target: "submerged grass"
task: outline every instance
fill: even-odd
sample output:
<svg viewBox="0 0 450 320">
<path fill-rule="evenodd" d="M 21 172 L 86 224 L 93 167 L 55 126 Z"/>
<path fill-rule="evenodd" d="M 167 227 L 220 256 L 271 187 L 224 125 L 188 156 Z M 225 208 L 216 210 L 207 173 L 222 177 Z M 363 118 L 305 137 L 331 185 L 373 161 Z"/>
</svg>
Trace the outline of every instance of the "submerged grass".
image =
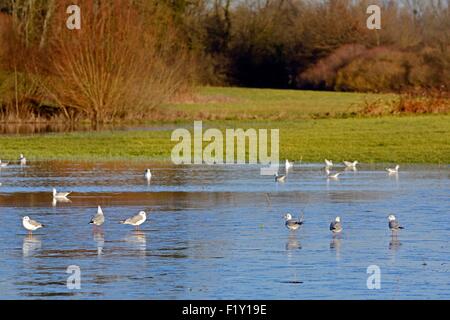
<svg viewBox="0 0 450 320">
<path fill-rule="evenodd" d="M 204 127 L 227 128 L 255 128 L 280 129 L 280 159 L 300 160 L 311 162 L 321 162 L 325 157 L 337 161 L 357 159 L 361 162 L 424 163 L 450 163 L 450 115 L 422 115 L 420 116 L 397 116 L 374 118 L 324 119 L 264 121 L 204 121 Z M 93 160 L 153 160 L 170 161 L 171 150 L 176 143 L 170 140 L 172 130 L 162 128 L 156 131 L 114 131 L 59 133 L 31 135 L 0 135 L 0 159 L 17 159 L 20 152 L 24 153 L 28 159 Z M 192 130 L 193 122 L 179 123 L 179 126 Z"/>
</svg>

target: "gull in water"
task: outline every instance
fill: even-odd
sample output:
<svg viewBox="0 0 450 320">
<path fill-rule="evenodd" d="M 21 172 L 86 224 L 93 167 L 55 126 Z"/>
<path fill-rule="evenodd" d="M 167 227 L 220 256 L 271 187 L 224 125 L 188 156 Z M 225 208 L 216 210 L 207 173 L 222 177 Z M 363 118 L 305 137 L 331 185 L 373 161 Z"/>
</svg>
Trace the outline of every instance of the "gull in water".
<svg viewBox="0 0 450 320">
<path fill-rule="evenodd" d="M 25 166 L 27 161 L 24 155 L 22 154 L 21 153 L 19 158 L 20 164 L 21 166 Z"/>
<path fill-rule="evenodd" d="M 342 227 L 341 220 L 339 216 L 338 215 L 332 223 L 331 221 L 330 227 L 330 231 L 334 234 L 342 232 Z"/>
<path fill-rule="evenodd" d="M 394 168 L 386 168 L 387 171 L 390 175 L 397 174 L 399 169 L 399 165 L 395 165 L 397 166 Z"/>
<path fill-rule="evenodd" d="M 72 192 L 57 192 L 57 191 L 54 187 L 53 189 L 53 198 L 57 200 L 68 200 L 67 196 Z"/>
<path fill-rule="evenodd" d="M 100 226 L 105 222 L 105 218 L 102 210 L 100 206 L 98 206 L 97 214 L 91 218 L 89 224 L 92 224 L 96 226 Z"/>
<path fill-rule="evenodd" d="M 274 175 L 275 179 L 275 182 L 284 182 L 286 178 L 286 175 L 279 175 L 278 172 Z"/>
<path fill-rule="evenodd" d="M 2 162 L 2 160 L 0 160 L 0 168 L 3 168 L 8 166 L 9 164 L 9 162 Z"/>
<path fill-rule="evenodd" d="M 325 162 L 325 166 L 328 167 L 332 167 L 333 165 L 333 164 L 332 160 L 328 160 L 326 159 L 324 160 Z"/>
<path fill-rule="evenodd" d="M 392 214 L 388 216 L 389 224 L 389 229 L 393 232 L 397 231 L 401 229 L 404 229 L 404 227 L 400 225 L 398 221 L 394 215 Z"/>
<path fill-rule="evenodd" d="M 334 179 L 338 179 L 339 175 L 343 172 L 331 173 L 330 170 L 327 168 L 325 168 L 326 174 L 328 179 L 329 178 Z"/>
<path fill-rule="evenodd" d="M 293 167 L 294 163 L 295 162 L 289 162 L 288 159 L 286 159 L 285 164 L 285 169 L 287 170 Z"/>
<path fill-rule="evenodd" d="M 144 175 L 147 180 L 151 180 L 152 176 L 150 169 L 146 169 L 145 173 Z"/>
<path fill-rule="evenodd" d="M 146 212 L 142 211 L 141 210 L 138 214 L 132 217 L 122 221 L 120 221 L 121 224 L 125 224 L 132 225 L 136 227 L 136 229 L 143 223 L 147 220 Z"/>
<path fill-rule="evenodd" d="M 285 222 L 286 227 L 291 230 L 296 230 L 304 223 L 303 220 L 303 215 L 302 213 L 302 217 L 297 220 L 298 219 L 294 219 L 290 213 L 286 213 L 284 216 Z"/>
<path fill-rule="evenodd" d="M 30 217 L 26 216 L 24 217 L 23 218 L 22 223 L 24 227 L 24 228 L 28 230 L 30 234 L 34 231 L 40 228 L 44 227 L 45 226 L 41 224 L 34 220 L 30 219 Z"/>
<path fill-rule="evenodd" d="M 348 161 L 343 161 L 344 165 L 348 168 L 356 169 L 356 165 L 360 163 L 357 161 L 350 162 Z"/>
</svg>

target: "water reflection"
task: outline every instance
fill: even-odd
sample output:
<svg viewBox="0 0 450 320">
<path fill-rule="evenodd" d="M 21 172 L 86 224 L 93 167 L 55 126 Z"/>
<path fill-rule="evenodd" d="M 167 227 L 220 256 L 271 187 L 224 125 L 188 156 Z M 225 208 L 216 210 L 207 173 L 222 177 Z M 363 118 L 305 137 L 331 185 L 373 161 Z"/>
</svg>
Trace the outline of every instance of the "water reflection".
<svg viewBox="0 0 450 320">
<path fill-rule="evenodd" d="M 66 198 L 57 198 L 59 199 L 53 198 L 52 202 L 52 206 L 55 207 L 56 207 L 58 203 L 63 203 L 67 204 L 73 202 L 70 199 Z"/>
<path fill-rule="evenodd" d="M 394 181 L 395 183 L 395 185 L 398 189 L 399 185 L 399 176 L 398 172 L 396 173 L 388 173 L 388 175 L 389 179 Z"/>
<path fill-rule="evenodd" d="M 339 186 L 340 185 L 340 181 L 339 177 L 327 177 L 326 180 L 326 184 L 327 190 L 332 190 L 335 186 Z"/>
<path fill-rule="evenodd" d="M 340 259 L 341 243 L 341 235 L 333 235 L 330 244 L 330 249 L 335 251 L 337 260 L 338 259 Z"/>
<path fill-rule="evenodd" d="M 16 123 L 0 123 L 0 134 L 12 134 L 16 135 L 27 134 L 40 134 L 56 132 L 63 132 L 86 131 L 113 130 L 111 129 L 119 130 L 127 127 L 126 126 L 120 125 L 111 125 L 107 124 L 99 125 L 81 124 L 77 123 L 77 124 L 72 123 L 61 122 L 59 123 L 28 123 L 24 124 Z"/>
<path fill-rule="evenodd" d="M 400 248 L 401 244 L 400 240 L 398 239 L 398 235 L 396 233 L 392 233 L 391 235 L 391 239 L 389 243 L 389 249 L 394 251 L 394 252 L 398 250 Z"/>
<path fill-rule="evenodd" d="M 41 241 L 38 237 L 31 235 L 33 234 L 29 234 L 24 237 L 22 249 L 23 257 L 28 257 L 33 255 L 40 249 L 42 245 Z"/>
<path fill-rule="evenodd" d="M 103 230 L 100 229 L 95 226 L 93 230 L 93 238 L 96 243 L 97 249 L 97 255 L 100 256 L 103 254 L 103 249 L 105 241 L 104 238 L 104 234 Z"/>
<path fill-rule="evenodd" d="M 301 244 L 297 237 L 297 233 L 291 232 L 289 234 L 288 240 L 285 247 L 286 247 L 286 250 L 297 250 L 302 248 Z"/>
<path fill-rule="evenodd" d="M 117 124 L 92 124 L 57 122 L 52 122 L 48 123 L 0 123 L 0 134 L 18 135 L 41 134 L 61 132 L 67 133 L 74 132 L 108 131 L 110 130 L 119 131 L 146 130 L 158 131 L 171 129 L 175 129 L 178 126 L 172 125 L 163 125 L 165 126 L 148 124 L 144 126 Z"/>
<path fill-rule="evenodd" d="M 131 244 L 133 248 L 139 251 L 140 253 L 145 255 L 146 247 L 146 233 L 140 230 L 134 230 L 124 238 L 126 242 Z"/>
</svg>

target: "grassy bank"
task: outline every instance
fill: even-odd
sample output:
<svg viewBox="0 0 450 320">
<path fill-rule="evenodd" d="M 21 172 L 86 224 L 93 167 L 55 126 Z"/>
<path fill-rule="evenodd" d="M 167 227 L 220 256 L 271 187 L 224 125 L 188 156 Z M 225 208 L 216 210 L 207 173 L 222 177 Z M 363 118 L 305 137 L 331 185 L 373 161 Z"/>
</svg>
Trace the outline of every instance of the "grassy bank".
<svg viewBox="0 0 450 320">
<path fill-rule="evenodd" d="M 312 91 L 267 89 L 262 89 L 211 87 L 201 87 L 192 97 L 184 97 L 178 101 L 164 106 L 156 111 L 161 113 L 161 119 L 168 118 L 175 120 L 197 119 L 218 120 L 293 120 L 330 117 L 338 117 L 357 112 L 368 102 L 383 101 L 387 102 L 397 98 L 395 94 L 379 94 Z"/>
<path fill-rule="evenodd" d="M 367 118 L 290 120 L 270 121 L 204 121 L 204 127 L 233 128 L 280 128 L 280 148 L 281 158 L 297 160 L 303 157 L 304 161 L 312 162 L 330 158 L 336 161 L 357 159 L 361 162 L 424 163 L 450 163 L 450 115 L 435 115 L 431 116 L 422 116 Z M 19 153 L 24 152 L 29 159 L 105 160 L 127 159 L 144 160 L 170 160 L 170 152 L 175 143 L 170 141 L 171 129 L 162 129 L 158 131 L 112 131 L 26 135 L 0 135 L 0 159 L 17 159 Z M 179 123 L 179 127 L 192 128 L 193 122 Z"/>
</svg>

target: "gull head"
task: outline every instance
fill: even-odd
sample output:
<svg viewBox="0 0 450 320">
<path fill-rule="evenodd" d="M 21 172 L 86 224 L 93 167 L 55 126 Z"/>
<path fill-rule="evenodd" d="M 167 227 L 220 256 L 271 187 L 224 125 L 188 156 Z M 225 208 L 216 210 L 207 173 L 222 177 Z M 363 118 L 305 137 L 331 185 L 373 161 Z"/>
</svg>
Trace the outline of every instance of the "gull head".
<svg viewBox="0 0 450 320">
<path fill-rule="evenodd" d="M 54 197 L 57 193 L 57 192 L 55 188 L 53 188 L 52 190 Z"/>
<path fill-rule="evenodd" d="M 139 214 L 140 215 L 145 218 L 146 216 L 146 212 L 142 211 L 140 211 Z"/>
<path fill-rule="evenodd" d="M 391 221 L 397 220 L 396 219 L 396 217 L 392 214 L 388 216 L 388 220 Z"/>
<path fill-rule="evenodd" d="M 24 216 L 23 219 L 23 221 L 29 221 L 30 220 L 29 216 Z"/>
<path fill-rule="evenodd" d="M 340 222 L 341 220 L 341 219 L 338 215 L 335 219 L 335 222 Z"/>
<path fill-rule="evenodd" d="M 292 219 L 292 215 L 290 213 L 286 213 L 284 216 L 284 218 L 287 222 L 287 220 L 291 220 Z"/>
</svg>

